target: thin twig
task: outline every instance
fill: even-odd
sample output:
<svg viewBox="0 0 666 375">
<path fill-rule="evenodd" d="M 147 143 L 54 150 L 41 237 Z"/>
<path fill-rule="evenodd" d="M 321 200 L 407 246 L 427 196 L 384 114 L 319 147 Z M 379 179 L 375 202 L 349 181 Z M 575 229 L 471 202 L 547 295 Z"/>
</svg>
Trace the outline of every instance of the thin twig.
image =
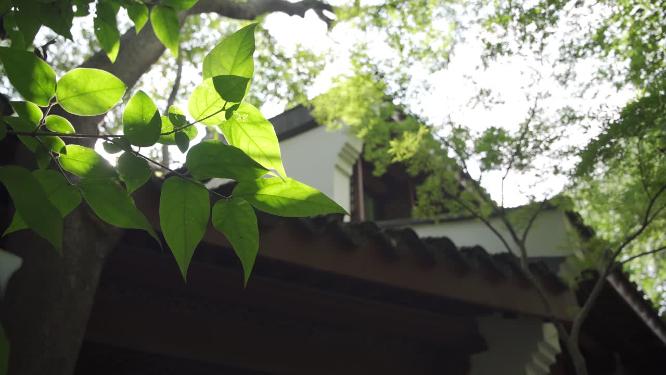
<svg viewBox="0 0 666 375">
<path fill-rule="evenodd" d="M 101 139 L 120 138 L 124 137 L 123 135 L 101 134 L 88 134 L 76 133 L 68 134 L 70 133 L 50 132 L 39 131 L 35 132 L 17 131 L 8 128 L 7 133 L 22 136 L 34 137 L 45 136 L 57 136 L 63 138 L 86 138 Z"/>
<path fill-rule="evenodd" d="M 226 100 L 222 108 L 200 119 L 196 120 L 193 121 L 187 124 L 180 127 L 176 127 L 172 130 L 164 133 L 159 134 L 161 135 L 169 135 L 177 132 L 187 128 L 198 123 L 214 116 L 226 110 L 226 106 L 228 103 Z"/>
<path fill-rule="evenodd" d="M 619 265 L 623 265 L 629 262 L 641 257 L 658 253 L 662 251 L 666 250 L 666 246 L 663 246 L 652 250 L 640 253 L 632 256 L 620 262 Z"/>
<path fill-rule="evenodd" d="M 132 151 L 136 156 L 141 158 L 174 174 L 181 178 L 185 179 L 196 184 L 200 184 L 200 182 L 182 173 L 168 167 L 159 162 L 152 159 L 144 155 L 137 151 Z M 210 193 L 219 197 L 223 199 L 230 199 L 230 197 L 226 196 L 215 191 L 210 189 L 204 185 L 204 186 Z"/>
</svg>

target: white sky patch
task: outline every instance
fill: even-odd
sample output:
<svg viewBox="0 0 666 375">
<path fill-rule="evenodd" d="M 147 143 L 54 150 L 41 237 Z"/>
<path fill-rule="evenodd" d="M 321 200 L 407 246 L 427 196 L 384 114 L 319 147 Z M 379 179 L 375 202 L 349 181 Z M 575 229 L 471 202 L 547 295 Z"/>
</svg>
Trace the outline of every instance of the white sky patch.
<svg viewBox="0 0 666 375">
<path fill-rule="evenodd" d="M 515 56 L 492 63 L 488 69 L 479 69 L 483 47 L 480 41 L 478 28 L 470 28 L 463 31 L 463 42 L 456 45 L 447 69 L 432 74 L 415 66 L 410 71 L 415 91 L 425 81 L 431 87 L 427 92 L 419 91 L 417 98 L 408 103 L 413 111 L 427 119 L 436 127 L 449 119 L 479 133 L 492 125 L 515 131 L 524 120 L 533 102 L 532 98 L 540 92 L 549 92 L 549 97 L 538 100 L 545 118 L 557 118 L 557 110 L 567 106 L 581 112 L 590 112 L 605 107 L 611 112 L 623 106 L 634 94 L 630 89 L 619 92 L 610 85 L 600 88 L 596 96 L 590 94 L 582 98 L 577 95 L 581 81 L 563 88 L 554 78 L 553 62 L 557 54 L 557 45 L 553 44 L 544 54 L 553 60 L 538 60 Z M 343 24 L 327 33 L 325 25 L 313 12 L 308 12 L 304 18 L 277 13 L 267 16 L 265 26 L 285 49 L 298 43 L 317 52 L 329 51 L 331 60 L 308 94 L 312 97 L 324 92 L 331 86 L 332 78 L 350 72 L 349 57 L 350 48 L 363 36 Z M 524 173 L 510 172 L 504 182 L 504 205 L 509 206 L 524 204 L 531 198 L 543 199 L 559 192 L 567 185 L 568 179 L 562 175 L 554 175 L 543 172 L 558 163 L 561 168 L 571 168 L 576 160 L 550 160 L 542 158 L 538 162 L 541 176 L 534 172 Z M 501 201 L 503 171 L 485 174 L 482 183 L 496 201 Z M 373 55 L 391 59 L 391 51 L 380 40 L 380 36 L 364 36 L 364 41 L 368 42 Z M 471 106 L 470 101 L 479 92 L 479 88 L 488 89 L 499 103 L 487 108 L 481 105 Z M 594 133 L 582 134 L 580 129 L 572 129 L 560 146 L 585 144 Z M 575 71 L 582 82 L 596 71 L 599 62 L 591 60 L 578 64 Z M 281 111 L 280 103 L 267 103 L 261 108 L 268 117 L 276 115 Z M 478 173 L 478 166 L 471 162 L 472 173 Z M 597 128 L 601 124 L 587 124 Z M 445 30 L 447 25 L 438 25 Z"/>
</svg>

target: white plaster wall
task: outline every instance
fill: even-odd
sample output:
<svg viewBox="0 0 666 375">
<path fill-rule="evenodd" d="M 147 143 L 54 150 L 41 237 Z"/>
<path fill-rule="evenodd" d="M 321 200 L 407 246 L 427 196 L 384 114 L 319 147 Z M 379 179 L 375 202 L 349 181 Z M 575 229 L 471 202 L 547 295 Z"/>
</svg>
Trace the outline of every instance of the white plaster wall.
<svg viewBox="0 0 666 375">
<path fill-rule="evenodd" d="M 552 209 L 541 212 L 532 227 L 528 235 L 527 242 L 529 256 L 563 256 L 571 254 L 574 243 L 572 236 L 574 232 L 568 220 L 562 211 Z M 489 230 L 486 225 L 477 220 L 462 220 L 429 224 L 410 225 L 420 237 L 438 237 L 445 236 L 449 238 L 458 246 L 469 246 L 480 245 L 490 253 L 506 252 L 506 248 L 494 233 Z M 503 224 L 496 218 L 490 221 L 497 228 L 503 228 Z M 505 239 L 510 239 L 509 233 L 505 229 L 500 231 Z M 518 251 L 513 242 L 508 241 L 514 251 Z"/>
<path fill-rule="evenodd" d="M 350 178 L 353 165 L 360 153 L 362 145 L 361 141 L 343 130 L 328 130 L 325 126 L 320 126 L 280 142 L 283 162 L 286 171 L 289 176 L 305 183 L 318 189 L 330 197 L 349 212 L 350 209 Z"/>
</svg>

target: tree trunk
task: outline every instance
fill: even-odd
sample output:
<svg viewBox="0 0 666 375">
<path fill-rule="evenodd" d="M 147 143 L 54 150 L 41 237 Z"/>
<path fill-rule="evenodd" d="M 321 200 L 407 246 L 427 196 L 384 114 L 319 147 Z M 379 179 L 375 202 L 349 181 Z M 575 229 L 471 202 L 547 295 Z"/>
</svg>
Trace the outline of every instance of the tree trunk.
<svg viewBox="0 0 666 375">
<path fill-rule="evenodd" d="M 9 374 L 40 375 L 67 375 L 73 372 L 87 323 L 99 277 L 105 258 L 117 243 L 120 236 L 119 230 L 105 226 L 92 217 L 87 207 L 82 205 L 65 219 L 63 252 L 60 256 L 50 245 L 27 230 L 9 236 L 2 246 L 23 258 L 23 265 L 11 279 L 2 307 L 3 322 L 11 345 L 11 354 L 9 364 Z"/>
</svg>

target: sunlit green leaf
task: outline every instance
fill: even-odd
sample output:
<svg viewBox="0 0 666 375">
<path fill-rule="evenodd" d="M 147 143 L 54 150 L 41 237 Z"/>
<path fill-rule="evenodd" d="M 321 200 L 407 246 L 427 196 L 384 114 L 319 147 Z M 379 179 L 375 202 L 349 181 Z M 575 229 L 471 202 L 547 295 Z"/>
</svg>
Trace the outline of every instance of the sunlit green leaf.
<svg viewBox="0 0 666 375">
<path fill-rule="evenodd" d="M 115 62 L 117 56 L 119 51 L 120 43 L 120 34 L 117 25 L 116 15 L 118 10 L 119 9 L 109 2 L 103 1 L 98 1 L 97 4 L 96 15 L 94 19 L 94 32 L 102 48 L 106 53 L 111 62 Z"/>
<path fill-rule="evenodd" d="M 117 165 L 118 173 L 121 180 L 125 183 L 127 190 L 130 194 L 146 183 L 150 178 L 152 172 L 146 160 L 136 156 L 131 153 L 125 152 L 119 157 Z"/>
<path fill-rule="evenodd" d="M 216 90 L 214 83 L 212 79 L 205 79 L 200 85 L 196 87 L 189 99 L 188 106 L 190 116 L 199 122 L 208 125 L 217 125 L 224 121 L 225 121 L 224 112 L 225 101 Z"/>
<path fill-rule="evenodd" d="M 203 67 L 203 79 L 224 75 L 233 75 L 248 78 L 252 78 L 254 70 L 253 54 L 255 49 L 254 31 L 257 25 L 255 22 L 240 29 L 231 35 L 225 38 L 204 58 Z"/>
<path fill-rule="evenodd" d="M 178 56 L 180 27 L 177 15 L 174 9 L 166 6 L 158 5 L 152 8 L 150 14 L 151 25 L 157 37 L 171 52 L 174 56 Z"/>
<path fill-rule="evenodd" d="M 0 60 L 2 61 L 7 77 L 11 83 L 22 96 L 27 100 L 42 106 L 47 106 L 50 100 L 56 92 L 56 75 L 52 68 L 45 62 L 31 52 L 5 47 L 0 47 Z"/>
<path fill-rule="evenodd" d="M 189 9 L 196 4 L 198 0 L 161 0 L 161 4 L 165 5 L 180 11 Z"/>
<path fill-rule="evenodd" d="M 148 21 L 149 15 L 149 11 L 147 6 L 141 2 L 137 1 L 130 1 L 125 4 L 128 15 L 133 22 L 135 26 L 135 32 L 138 34 Z"/>
<path fill-rule="evenodd" d="M 121 185 L 114 179 L 103 179 L 97 178 L 91 179 L 83 178 L 79 184 L 84 199 L 99 218 L 109 224 L 120 228 L 144 230 L 159 242 L 157 235 L 145 216 L 136 207 L 133 200 Z"/>
<path fill-rule="evenodd" d="M 160 224 L 164 237 L 175 258 L 184 279 L 186 280 L 188 268 L 196 247 L 203 237 L 207 228 L 210 215 L 210 200 L 208 191 L 203 185 L 177 177 L 170 177 L 163 184 L 160 199 L 160 206 L 159 210 Z"/>
<path fill-rule="evenodd" d="M 109 178 L 117 176 L 114 169 L 106 160 L 93 149 L 79 145 L 71 144 L 66 146 L 66 154 L 62 154 L 59 159 L 61 165 L 66 171 L 71 173 L 80 177 L 97 178 Z"/>
<path fill-rule="evenodd" d="M 122 118 L 124 135 L 131 144 L 138 146 L 151 146 L 156 143 L 160 136 L 161 126 L 161 119 L 157 107 L 149 96 L 142 91 L 138 91 L 130 100 L 125 108 Z"/>
<path fill-rule="evenodd" d="M 212 221 L 213 225 L 218 231 L 222 232 L 231 244 L 242 265 L 244 274 L 244 282 L 246 285 L 252 271 L 259 248 L 259 233 L 256 216 L 253 208 L 246 200 L 235 197 L 229 200 L 220 200 L 213 206 L 212 213 Z"/>
<path fill-rule="evenodd" d="M 191 148 L 187 155 L 186 164 L 187 169 L 195 178 L 200 180 L 213 177 L 228 178 L 240 181 L 243 180 L 253 180 L 265 174 L 267 170 L 249 157 L 239 149 L 233 146 L 227 145 L 218 141 L 204 141 Z"/>
<path fill-rule="evenodd" d="M 36 233 L 50 242 L 59 252 L 62 248 L 63 220 L 61 215 L 57 208 L 50 202 L 47 195 L 42 186 L 30 171 L 24 168 L 16 166 L 0 166 L 0 180 L 4 185 L 10 196 L 16 211 L 28 226 Z"/>
<path fill-rule="evenodd" d="M 56 93 L 58 103 L 69 113 L 85 116 L 89 116 L 103 114 L 116 105 L 120 100 L 125 92 L 126 88 L 125 84 L 119 79 L 112 74 L 102 70 L 87 68 L 76 68 L 65 74 L 58 82 Z"/>
<path fill-rule="evenodd" d="M 44 190 L 49 200 L 56 208 L 64 218 L 80 204 L 81 198 L 79 190 L 74 186 L 69 184 L 61 174 L 53 170 L 44 169 L 32 171 L 32 173 Z M 28 228 L 18 212 L 14 216 L 10 225 L 6 230 L 3 236 L 20 230 Z"/>
<path fill-rule="evenodd" d="M 247 103 L 242 103 L 238 108 L 230 119 L 220 124 L 221 129 L 229 143 L 241 149 L 248 155 L 266 168 L 276 170 L 282 177 L 287 176 L 282 162 L 280 149 L 278 141 L 273 125 L 267 120 L 263 116 L 257 108 Z"/>
<path fill-rule="evenodd" d="M 75 134 L 75 129 L 71 123 L 65 118 L 58 115 L 48 115 L 45 119 L 45 125 L 47 129 L 53 132 L 65 134 Z"/>
<path fill-rule="evenodd" d="M 39 124 L 43 116 L 42 110 L 35 104 L 31 102 L 19 101 L 11 101 L 10 104 L 12 108 L 18 116 L 34 125 Z"/>
<path fill-rule="evenodd" d="M 258 209 L 274 215 L 288 217 L 302 217 L 338 213 L 346 214 L 345 210 L 332 200 L 316 189 L 289 178 L 283 179 L 274 176 L 273 178 L 262 178 L 252 181 L 241 181 L 233 191 L 233 196 L 245 199 Z"/>
</svg>

